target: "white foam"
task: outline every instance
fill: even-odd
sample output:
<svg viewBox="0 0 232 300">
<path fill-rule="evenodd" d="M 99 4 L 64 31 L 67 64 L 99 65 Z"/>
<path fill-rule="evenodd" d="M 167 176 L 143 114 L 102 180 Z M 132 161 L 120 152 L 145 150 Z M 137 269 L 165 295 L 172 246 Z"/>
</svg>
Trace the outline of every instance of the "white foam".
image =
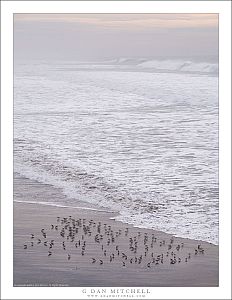
<svg viewBox="0 0 232 300">
<path fill-rule="evenodd" d="M 158 73 L 107 71 L 78 71 L 62 70 L 61 66 L 32 65 L 20 67 L 15 75 L 14 148 L 14 170 L 29 178 L 59 187 L 75 204 L 75 199 L 120 212 L 121 220 L 136 225 L 145 226 L 179 235 L 185 235 L 217 243 L 218 236 L 218 77 L 175 73 Z M 182 62 L 166 62 L 166 68 L 178 69 Z M 199 69 L 208 69 L 207 64 L 195 67 Z M 180 68 L 192 68 L 191 64 L 186 64 Z M 190 233 L 188 223 L 192 229 Z"/>
</svg>

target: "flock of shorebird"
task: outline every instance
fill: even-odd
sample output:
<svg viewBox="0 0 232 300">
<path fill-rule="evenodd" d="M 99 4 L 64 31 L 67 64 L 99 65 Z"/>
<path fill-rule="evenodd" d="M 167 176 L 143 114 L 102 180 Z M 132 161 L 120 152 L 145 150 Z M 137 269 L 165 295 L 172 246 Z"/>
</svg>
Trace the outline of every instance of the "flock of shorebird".
<svg viewBox="0 0 232 300">
<path fill-rule="evenodd" d="M 29 240 L 23 245 L 24 249 L 31 249 L 36 245 L 43 245 L 47 252 L 48 257 L 52 256 L 56 253 L 55 248 L 61 246 L 68 261 L 74 260 L 77 254 L 81 257 L 87 256 L 90 263 L 103 265 L 106 263 L 111 263 L 116 262 L 123 267 L 133 266 L 131 265 L 143 266 L 147 268 L 154 266 L 166 264 L 180 264 L 181 262 L 188 263 L 191 258 L 204 253 L 205 251 L 199 243 L 191 254 L 188 247 L 186 249 L 184 243 L 177 243 L 173 236 L 169 240 L 164 240 L 156 237 L 154 233 L 131 230 L 129 228 L 123 229 L 113 230 L 112 226 L 101 222 L 96 222 L 82 218 L 76 219 L 71 216 L 63 218 L 57 217 L 57 224 L 51 224 L 49 229 L 42 228 L 39 237 L 32 233 Z"/>
</svg>

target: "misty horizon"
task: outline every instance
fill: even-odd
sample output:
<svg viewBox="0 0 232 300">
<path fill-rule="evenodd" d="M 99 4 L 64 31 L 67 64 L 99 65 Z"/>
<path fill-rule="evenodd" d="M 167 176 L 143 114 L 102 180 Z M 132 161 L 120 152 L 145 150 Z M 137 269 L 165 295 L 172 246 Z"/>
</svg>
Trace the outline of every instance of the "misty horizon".
<svg viewBox="0 0 232 300">
<path fill-rule="evenodd" d="M 62 60 L 99 61 L 108 59 L 127 58 L 161 59 L 166 58 L 193 58 L 198 59 L 203 57 L 208 60 L 215 60 L 218 55 L 218 18 L 217 14 L 107 14 L 63 14 L 59 15 L 55 14 L 15 14 L 14 19 L 14 56 L 16 61 L 27 60 Z"/>
</svg>

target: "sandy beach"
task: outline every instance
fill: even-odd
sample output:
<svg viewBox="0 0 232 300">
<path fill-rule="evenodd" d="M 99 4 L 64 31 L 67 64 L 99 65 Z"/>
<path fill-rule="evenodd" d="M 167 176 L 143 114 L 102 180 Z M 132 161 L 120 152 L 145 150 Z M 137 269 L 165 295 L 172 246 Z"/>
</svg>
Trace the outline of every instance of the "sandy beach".
<svg viewBox="0 0 232 300">
<path fill-rule="evenodd" d="M 142 286 L 146 287 L 171 286 L 183 287 L 198 286 L 218 286 L 218 246 L 204 242 L 180 238 L 162 232 L 137 228 L 114 220 L 114 214 L 111 212 L 77 208 L 58 207 L 36 203 L 43 200 L 56 199 L 58 203 L 60 198 L 64 197 L 59 189 L 24 178 L 17 177 L 14 182 L 14 286 L 122 286 Z M 25 203 L 21 201 L 34 202 L 34 203 Z"/>
</svg>

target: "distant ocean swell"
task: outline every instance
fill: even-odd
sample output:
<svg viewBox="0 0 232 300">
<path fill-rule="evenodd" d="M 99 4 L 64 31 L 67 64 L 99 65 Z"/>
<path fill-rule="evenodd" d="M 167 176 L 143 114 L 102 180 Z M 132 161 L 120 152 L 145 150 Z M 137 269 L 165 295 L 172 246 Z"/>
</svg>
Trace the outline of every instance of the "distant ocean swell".
<svg viewBox="0 0 232 300">
<path fill-rule="evenodd" d="M 196 62 L 189 60 L 177 60 L 179 59 L 173 60 L 144 60 L 136 61 L 125 58 L 122 58 L 115 61 L 116 65 L 134 65 L 139 68 L 144 69 L 148 68 L 155 70 L 177 71 L 178 72 L 191 72 L 208 73 L 217 74 L 218 72 L 218 63 L 202 62 Z"/>
<path fill-rule="evenodd" d="M 75 64 L 74 62 L 73 68 L 78 67 L 82 69 L 92 69 L 90 70 L 107 69 L 124 70 L 128 69 L 136 71 L 143 71 L 162 72 L 167 71 L 165 72 L 188 73 L 195 73 L 211 75 L 218 75 L 218 70 L 219 70 L 217 62 L 207 62 L 187 60 L 173 59 L 154 60 L 140 59 L 135 59 L 122 58 L 114 60 L 104 61 L 100 63 L 81 63 Z"/>
</svg>

